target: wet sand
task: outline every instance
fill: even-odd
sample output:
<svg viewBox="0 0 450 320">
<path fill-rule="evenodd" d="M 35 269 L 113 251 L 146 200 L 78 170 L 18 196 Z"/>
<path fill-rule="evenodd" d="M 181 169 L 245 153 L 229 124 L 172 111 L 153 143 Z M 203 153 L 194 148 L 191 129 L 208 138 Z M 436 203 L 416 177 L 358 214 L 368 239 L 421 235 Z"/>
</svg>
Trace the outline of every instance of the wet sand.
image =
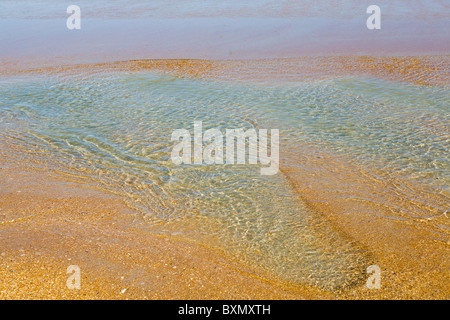
<svg viewBox="0 0 450 320">
<path fill-rule="evenodd" d="M 449 214 L 437 208 L 448 206 L 448 195 L 436 194 L 420 185 L 390 176 L 390 172 L 368 172 L 349 159 L 309 146 L 286 147 L 280 169 L 298 195 L 320 217 L 331 224 L 337 234 L 363 247 L 382 270 L 381 290 L 369 290 L 361 283 L 342 291 L 331 292 L 310 287 L 286 283 L 239 261 L 223 252 L 177 235 L 149 233 L 141 215 L 129 207 L 123 199 L 75 177 L 42 170 L 33 158 L 33 154 L 6 140 L 0 136 L 0 299 L 429 299 L 450 299 L 450 255 L 449 233 L 435 227 L 448 224 Z M 448 21 L 448 5 L 441 1 L 410 1 L 400 4 L 385 0 L 378 1 L 382 11 L 382 30 L 366 29 L 367 3 L 360 1 L 346 1 L 331 5 L 314 1 L 256 1 L 243 4 L 212 1 L 194 5 L 176 1 L 170 6 L 141 2 L 80 1 L 82 12 L 82 30 L 66 29 L 66 8 L 50 0 L 38 2 L 20 1 L 6 2 L 0 13 L 0 76 L 46 75 L 87 77 L 108 72 L 160 72 L 177 76 L 237 82 L 284 83 L 360 75 L 424 85 L 450 85 L 450 67 Z M 66 285 L 68 265 L 78 265 L 81 270 L 81 290 L 69 290 Z"/>
<path fill-rule="evenodd" d="M 357 164 L 348 159 L 308 147 L 291 150 L 291 154 L 285 154 L 286 160 L 281 169 L 290 181 L 292 187 L 303 201 L 315 212 L 331 223 L 337 233 L 357 243 L 371 253 L 374 262 L 381 268 L 382 286 L 380 290 L 362 290 L 358 288 L 347 291 L 342 296 L 368 299 L 448 299 L 450 295 L 450 286 L 448 282 L 450 275 L 450 234 L 439 226 L 448 225 L 449 215 L 440 208 L 447 208 L 448 197 L 431 192 L 424 186 L 380 170 L 368 172 Z"/>
<path fill-rule="evenodd" d="M 2 182 L 0 208 L 0 299 L 302 299 L 316 296 L 315 290 L 300 290 L 257 275 L 250 269 L 211 249 L 176 237 L 151 234 L 139 227 L 140 217 L 128 207 L 120 198 L 50 174 L 24 168 L 1 169 L 0 174 Z M 65 284 L 69 276 L 66 272 L 70 265 L 79 265 L 81 272 L 81 290 L 69 290 Z"/>
<path fill-rule="evenodd" d="M 361 285 L 342 291 L 330 292 L 309 287 L 290 284 L 261 273 L 251 266 L 245 266 L 223 253 L 179 237 L 150 234 L 141 227 L 141 217 L 127 206 L 120 198 L 77 181 L 39 170 L 29 160 L 21 162 L 7 156 L 13 146 L 3 143 L 0 173 L 2 183 L 0 202 L 0 298 L 15 299 L 279 299 L 448 299 L 450 295 L 448 282 L 450 271 L 448 235 L 436 235 L 432 224 L 449 219 L 444 213 L 432 210 L 421 202 L 409 199 L 395 187 L 395 178 L 388 182 L 381 171 L 379 176 L 370 176 L 348 159 L 340 159 L 333 155 L 310 149 L 291 150 L 281 168 L 300 197 L 316 212 L 331 222 L 337 233 L 354 241 L 368 250 L 382 270 L 382 289 L 370 290 Z M 266 81 L 276 75 L 280 81 L 294 80 L 296 74 L 306 66 L 311 79 L 347 74 L 363 74 L 422 84 L 448 84 L 448 69 L 449 57 L 428 57 L 378 58 L 362 57 L 312 58 L 303 63 L 296 60 L 292 63 L 301 69 L 294 69 L 288 61 L 281 70 L 274 61 L 265 60 L 259 61 L 149 60 L 22 70 L 3 69 L 4 74 L 30 73 L 87 75 L 107 71 L 135 71 L 150 70 L 183 76 L 242 81 Z M 66 268 L 72 264 L 80 266 L 82 274 L 82 289 L 73 291 L 66 288 Z M 375 195 L 387 198 L 389 203 L 423 214 L 421 218 L 411 219 L 403 211 L 377 204 L 372 197 L 374 190 L 393 190 Z M 340 187 L 353 184 L 353 190 L 359 190 L 359 197 L 349 198 Z M 431 203 L 446 200 L 430 195 Z M 302 162 L 302 167 L 288 165 Z"/>
<path fill-rule="evenodd" d="M 380 208 L 346 199 L 334 197 L 315 188 L 305 187 L 307 175 L 285 169 L 298 193 L 317 213 L 327 218 L 339 234 L 350 238 L 366 248 L 382 270 L 382 289 L 370 290 L 361 285 L 340 291 L 328 291 L 306 286 L 290 284 L 264 274 L 251 266 L 246 266 L 220 251 L 174 235 L 158 235 L 147 232 L 141 216 L 129 208 L 121 198 L 48 172 L 19 166 L 4 166 L 0 171 L 2 182 L 0 208 L 0 273 L 0 298 L 5 299 L 447 299 L 450 293 L 448 285 L 450 244 L 435 240 L 430 235 L 430 231 L 417 225 L 380 217 Z M 81 290 L 69 290 L 66 285 L 67 277 L 66 270 L 69 265 L 78 265 L 81 270 Z M 333 172 L 338 186 L 340 178 L 349 181 L 349 172 Z M 322 170 L 323 176 L 330 173 Z M 322 183 L 324 189 L 330 187 Z"/>
<path fill-rule="evenodd" d="M 107 72 L 126 72 L 147 71 L 160 72 L 182 77 L 192 77 L 206 79 L 259 82 L 289 82 L 306 81 L 356 75 L 364 75 L 391 80 L 428 85 L 448 85 L 450 81 L 450 55 L 438 55 L 436 56 L 384 56 L 372 57 L 368 56 L 304 57 L 292 59 L 218 60 L 186 59 L 153 59 L 133 60 L 88 64 L 73 64 L 43 67 L 38 67 L 26 63 L 14 64 L 0 61 L 0 74 L 5 76 L 25 74 L 76 75 L 85 76 Z"/>
</svg>

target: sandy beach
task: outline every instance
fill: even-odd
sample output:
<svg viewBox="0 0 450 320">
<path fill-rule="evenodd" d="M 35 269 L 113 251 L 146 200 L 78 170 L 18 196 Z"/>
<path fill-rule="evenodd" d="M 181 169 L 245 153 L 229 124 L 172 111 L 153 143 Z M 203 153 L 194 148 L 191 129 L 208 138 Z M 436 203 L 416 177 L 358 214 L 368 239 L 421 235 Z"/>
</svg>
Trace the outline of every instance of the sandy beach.
<svg viewBox="0 0 450 320">
<path fill-rule="evenodd" d="M 43 173 L 2 170 L 2 181 L 8 181 L 8 177 L 28 182 L 18 190 L 14 183 L 8 186 L 9 192 L 3 194 L 2 206 L 1 299 L 243 299 L 296 299 L 308 296 L 298 290 L 259 276 L 220 254 L 211 250 L 176 237 L 156 236 L 140 230 L 138 218 L 126 207 L 121 199 L 56 178 Z M 82 290 L 69 290 L 66 285 L 68 267 L 74 264 L 80 266 L 82 274 Z M 16 211 L 20 203 L 20 214 Z M 32 181 L 46 181 L 38 184 Z"/>
<path fill-rule="evenodd" d="M 365 4 L 345 2 L 336 9 L 309 1 L 294 3 L 249 2 L 246 6 L 219 4 L 187 6 L 179 1 L 172 11 L 135 2 L 125 12 L 119 2 L 107 10 L 108 2 L 81 3 L 83 28 L 69 31 L 65 26 L 65 9 L 49 1 L 33 5 L 26 15 L 10 2 L 0 14 L 0 27 L 6 30 L 0 37 L 0 299 L 161 299 L 165 300 L 256 299 L 298 300 L 325 299 L 450 299 L 450 253 L 448 168 L 450 59 L 447 33 L 442 31 L 449 18 L 439 0 L 397 7 L 383 0 L 383 29 L 369 35 L 365 26 Z M 203 120 L 206 127 L 281 128 L 279 170 L 274 177 L 257 176 L 251 166 L 177 166 L 170 162 L 170 132 Z M 81 289 L 69 289 L 67 267 L 75 265 L 81 269 Z M 374 265 L 381 270 L 381 288 L 369 289 L 367 268 Z"/>
<path fill-rule="evenodd" d="M 299 172 L 286 164 L 281 168 L 300 198 L 331 225 L 342 236 L 350 238 L 368 251 L 383 270 L 383 288 L 375 291 L 365 288 L 363 282 L 343 291 L 329 291 L 290 283 L 264 273 L 253 266 L 243 264 L 221 250 L 214 250 L 177 235 L 156 235 L 148 232 L 143 217 L 132 209 L 119 197 L 85 184 L 75 177 L 59 176 L 42 169 L 38 170 L 31 155 L 18 161 L 9 154 L 29 154 L 18 146 L 2 144 L 1 192 L 2 196 L 0 205 L 2 282 L 0 293 L 3 299 L 429 299 L 443 299 L 448 298 L 449 250 L 448 242 L 434 240 L 430 221 L 425 218 L 414 224 L 403 222 L 401 214 L 368 201 L 343 197 L 331 191 L 350 182 L 358 184 L 362 200 L 375 190 L 386 190 L 389 182 L 363 173 L 347 160 L 325 154 L 319 150 L 298 150 L 284 156 L 293 161 L 303 163 L 304 170 Z M 186 61 L 158 60 L 114 63 L 89 66 L 83 65 L 64 68 L 36 69 L 15 72 L 30 73 L 88 74 L 108 70 L 129 72 L 147 70 L 170 73 L 182 77 L 216 78 L 228 81 L 236 74 L 248 79 L 248 75 L 254 75 L 254 81 L 264 81 L 268 74 L 274 75 L 273 62 L 255 63 L 253 69 L 246 64 L 247 73 L 242 71 L 242 62 Z M 376 71 L 377 75 L 411 82 L 442 81 L 446 75 L 428 63 L 430 58 L 404 58 L 417 68 L 405 69 L 376 68 L 367 57 L 359 71 Z M 82 290 L 68 290 L 66 269 L 71 263 L 82 267 Z M 391 203 L 395 197 L 399 206 L 418 206 L 399 196 L 385 194 Z M 295 158 L 306 153 L 318 155 L 307 160 Z M 310 68 L 323 71 L 326 67 L 319 64 Z M 433 214 L 425 204 L 421 209 L 426 214 Z M 279 76 L 289 78 L 288 73 L 278 72 Z M 335 163 L 324 170 L 324 163 Z M 347 64 L 350 58 L 338 58 Z M 318 71 L 311 76 L 322 77 Z M 373 182 L 384 187 L 372 187 Z"/>
<path fill-rule="evenodd" d="M 74 180 L 64 179 L 44 171 L 31 170 L 16 166 L 11 168 L 2 167 L 0 172 L 2 181 L 1 222 L 1 299 L 8 299 L 446 299 L 449 295 L 447 282 L 449 267 L 449 244 L 431 240 L 429 230 L 399 221 L 374 218 L 373 212 L 381 210 L 366 203 L 353 203 L 347 200 L 325 202 L 321 201 L 314 203 L 312 199 L 318 199 L 317 194 L 304 188 L 305 180 L 294 186 L 302 197 L 310 201 L 311 207 L 331 221 L 337 232 L 352 238 L 370 251 L 383 271 L 383 287 L 379 290 L 370 290 L 360 284 L 344 291 L 328 291 L 306 286 L 294 285 L 267 275 L 251 266 L 245 265 L 228 255 L 175 235 L 157 235 L 147 232 L 141 216 L 132 211 L 120 198 L 86 186 Z M 82 290 L 69 290 L 66 284 L 68 267 L 75 264 L 82 269 Z M 350 215 L 351 210 L 360 213 Z M 320 199 L 325 199 L 322 192 Z"/>
</svg>

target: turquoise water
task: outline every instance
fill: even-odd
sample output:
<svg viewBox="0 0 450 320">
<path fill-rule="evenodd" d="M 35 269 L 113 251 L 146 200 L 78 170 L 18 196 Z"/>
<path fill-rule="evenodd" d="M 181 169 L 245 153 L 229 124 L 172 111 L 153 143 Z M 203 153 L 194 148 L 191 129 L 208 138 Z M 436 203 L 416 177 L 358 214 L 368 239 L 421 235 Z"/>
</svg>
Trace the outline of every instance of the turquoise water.
<svg viewBox="0 0 450 320">
<path fill-rule="evenodd" d="M 131 206 L 144 215 L 149 226 L 176 224 L 178 234 L 190 237 L 192 232 L 183 228 L 183 221 L 197 221 L 197 233 L 214 236 L 216 245 L 226 248 L 240 259 L 258 264 L 264 270 L 290 281 L 317 285 L 327 288 L 339 288 L 362 281 L 370 256 L 356 245 L 336 235 L 328 225 L 307 208 L 293 192 L 282 172 L 272 176 L 261 176 L 259 165 L 174 165 L 169 157 L 172 149 L 171 133 L 177 129 L 187 129 L 193 134 L 193 121 L 202 121 L 204 131 L 211 128 L 228 129 L 239 128 L 280 129 L 280 158 L 291 144 L 309 144 L 344 155 L 369 168 L 377 168 L 419 181 L 439 194 L 447 195 L 450 181 L 449 148 L 450 144 L 449 111 L 450 95 L 447 87 L 415 85 L 367 78 L 344 78 L 311 82 L 270 85 L 233 83 L 184 78 L 141 72 L 132 74 L 124 73 L 106 74 L 89 77 L 31 77 L 5 78 L 0 81 L 0 138 L 26 147 L 36 166 L 82 178 L 86 183 L 98 186 L 123 196 Z M 27 155 L 10 152 L 19 162 Z"/>
</svg>

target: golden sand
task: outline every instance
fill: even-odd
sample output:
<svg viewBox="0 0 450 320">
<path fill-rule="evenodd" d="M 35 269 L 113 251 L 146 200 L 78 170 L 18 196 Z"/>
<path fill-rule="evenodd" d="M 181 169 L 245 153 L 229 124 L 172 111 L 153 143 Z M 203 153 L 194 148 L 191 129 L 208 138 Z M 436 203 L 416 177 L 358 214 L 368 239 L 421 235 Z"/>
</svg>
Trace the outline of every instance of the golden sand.
<svg viewBox="0 0 450 320">
<path fill-rule="evenodd" d="M 151 71 L 162 72 L 182 77 L 190 77 L 239 81 L 305 81 L 363 74 L 370 76 L 386 79 L 428 85 L 448 85 L 450 81 L 450 56 L 375 57 L 353 56 L 330 56 L 328 57 L 307 57 L 287 59 L 232 60 L 164 59 L 133 60 L 91 64 L 84 64 L 38 68 L 23 64 L 0 63 L 0 75 L 24 74 L 64 74 L 87 75 L 91 74 L 117 71 L 122 72 Z"/>
<path fill-rule="evenodd" d="M 310 147 L 302 150 L 290 150 L 291 154 L 285 154 L 286 160 L 281 169 L 288 178 L 293 188 L 302 200 L 317 214 L 329 221 L 337 233 L 357 243 L 371 253 L 374 262 L 382 269 L 382 288 L 378 290 L 369 290 L 359 287 L 348 290 L 341 296 L 346 298 L 383 299 L 450 299 L 450 233 L 438 226 L 449 225 L 450 216 L 440 209 L 447 206 L 448 197 L 427 191 L 425 187 L 404 179 L 392 177 L 392 173 L 367 171 L 341 156 L 328 154 Z M 301 165 L 291 166 L 293 162 Z"/>
<path fill-rule="evenodd" d="M 448 216 L 428 205 L 434 203 L 445 206 L 445 197 L 441 198 L 412 183 L 398 187 L 395 177 L 387 178 L 383 171 L 377 176 L 367 173 L 349 160 L 315 150 L 292 150 L 285 158 L 302 166 L 283 165 L 281 169 L 301 199 L 316 212 L 331 222 L 337 233 L 358 243 L 369 251 L 382 270 L 382 288 L 377 290 L 369 290 L 363 285 L 336 292 L 330 292 L 310 287 L 290 284 L 260 273 L 251 266 L 246 266 L 223 253 L 177 236 L 151 234 L 139 227 L 141 217 L 127 206 L 121 198 L 81 183 L 38 169 L 31 164 L 17 163 L 7 157 L 9 146 L 3 144 L 0 175 L 0 298 L 5 299 L 318 299 L 450 299 L 450 245 L 447 235 L 436 232 L 435 226 L 440 223 L 448 224 Z M 303 79 L 313 79 L 358 73 L 422 84 L 448 84 L 449 57 L 360 58 L 330 57 L 304 61 L 284 60 L 282 69 L 276 61 L 141 60 L 102 64 L 20 70 L 16 68 L 4 69 L 1 74 L 28 73 L 88 75 L 96 72 L 153 70 L 180 76 L 222 79 L 265 81 L 269 79 L 290 80 L 301 74 Z M 68 265 L 79 265 L 82 276 L 81 290 L 69 290 L 66 285 Z M 408 198 L 408 192 L 417 188 L 420 198 Z M 351 186 L 352 196 L 341 186 Z M 408 216 L 409 211 L 416 212 L 418 217 Z"/>
<path fill-rule="evenodd" d="M 276 281 L 257 276 L 254 272 L 233 262 L 211 249 L 175 237 L 151 234 L 137 228 L 139 217 L 126 206 L 122 199 L 82 185 L 78 185 L 47 173 L 16 168 L 0 170 L 1 181 L 8 181 L 2 188 L 0 204 L 0 299 L 289 299 L 312 298 L 314 290 L 301 292 L 296 288 L 290 288 Z M 66 272 L 69 265 L 78 265 L 81 271 L 81 290 L 68 289 L 66 282 L 69 276 Z"/>
<path fill-rule="evenodd" d="M 0 169 L 0 178 L 3 183 L 0 189 L 0 298 L 5 299 L 381 299 L 448 299 L 450 294 L 448 282 L 450 266 L 449 260 L 450 244 L 430 238 L 431 230 L 399 220 L 383 218 L 380 213 L 388 214 L 378 207 L 322 191 L 314 187 L 313 179 L 325 190 L 332 185 L 338 186 L 341 178 L 353 182 L 360 178 L 356 173 L 351 174 L 343 167 L 332 173 L 337 179 L 326 184 L 322 178 L 331 174 L 326 170 L 310 175 L 283 168 L 284 173 L 290 177 L 294 189 L 311 208 L 331 221 L 337 233 L 358 243 L 370 252 L 382 271 L 382 289 L 368 289 L 362 284 L 345 290 L 330 292 L 311 287 L 290 284 L 264 274 L 216 250 L 174 235 L 160 235 L 146 232 L 146 228 L 141 228 L 142 217 L 128 207 L 119 197 L 37 168 L 9 165 Z M 71 264 L 81 268 L 81 290 L 68 289 L 66 282 L 69 276 L 66 271 Z"/>
</svg>

